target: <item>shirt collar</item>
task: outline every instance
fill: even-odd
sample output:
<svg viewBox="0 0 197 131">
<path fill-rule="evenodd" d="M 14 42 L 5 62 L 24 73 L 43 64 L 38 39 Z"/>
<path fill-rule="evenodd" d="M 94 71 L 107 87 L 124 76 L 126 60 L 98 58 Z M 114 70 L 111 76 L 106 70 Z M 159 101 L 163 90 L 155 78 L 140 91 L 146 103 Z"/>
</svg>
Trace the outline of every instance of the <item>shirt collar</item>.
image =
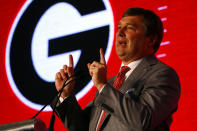
<svg viewBox="0 0 197 131">
<path fill-rule="evenodd" d="M 131 69 L 135 69 L 140 62 L 141 62 L 143 58 L 141 58 L 132 62 L 125 66 L 127 66 L 131 68 Z M 122 64 L 124 63 L 122 61 L 121 67 L 126 65 Z"/>
<path fill-rule="evenodd" d="M 139 64 L 143 59 L 143 58 L 140 59 L 136 60 L 132 62 L 125 66 L 127 66 L 130 67 L 130 69 L 125 75 L 125 81 L 128 77 Z M 126 65 L 123 64 L 122 62 L 121 67 Z"/>
</svg>

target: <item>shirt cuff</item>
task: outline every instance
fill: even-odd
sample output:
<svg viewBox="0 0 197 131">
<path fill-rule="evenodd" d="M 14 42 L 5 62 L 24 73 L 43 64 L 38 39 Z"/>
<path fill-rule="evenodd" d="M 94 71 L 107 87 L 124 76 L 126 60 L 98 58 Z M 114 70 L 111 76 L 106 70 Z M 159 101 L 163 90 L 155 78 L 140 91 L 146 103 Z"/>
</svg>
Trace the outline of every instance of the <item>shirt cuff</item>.
<svg viewBox="0 0 197 131">
<path fill-rule="evenodd" d="M 63 98 L 60 96 L 59 99 L 60 103 L 61 103 L 68 97 Z"/>
</svg>

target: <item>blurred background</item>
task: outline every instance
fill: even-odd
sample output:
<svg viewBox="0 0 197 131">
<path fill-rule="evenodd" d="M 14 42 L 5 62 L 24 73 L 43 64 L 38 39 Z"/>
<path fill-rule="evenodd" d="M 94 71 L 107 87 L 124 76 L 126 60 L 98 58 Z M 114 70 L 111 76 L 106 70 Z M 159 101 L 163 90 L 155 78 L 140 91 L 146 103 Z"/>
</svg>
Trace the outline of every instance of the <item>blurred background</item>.
<svg viewBox="0 0 197 131">
<path fill-rule="evenodd" d="M 197 103 L 197 99 L 196 95 L 197 89 L 196 83 L 197 77 L 197 55 L 196 51 L 197 47 L 196 41 L 197 29 L 197 10 L 196 6 L 197 2 L 192 0 L 100 0 L 79 0 L 81 1 L 68 0 L 0 0 L 0 106 L 0 124 L 10 123 L 29 119 L 38 112 L 41 107 L 53 98 L 56 92 L 54 84 L 55 73 L 64 65 L 68 63 L 68 55 L 73 54 L 75 65 L 75 71 L 86 71 L 86 63 L 99 58 L 98 50 L 102 47 L 105 51 L 105 57 L 107 62 L 108 72 L 108 79 L 116 74 L 119 69 L 121 62 L 117 57 L 114 48 L 114 38 L 117 28 L 117 24 L 120 19 L 123 12 L 130 7 L 140 7 L 153 10 L 161 19 L 164 26 L 164 37 L 159 50 L 156 55 L 160 60 L 166 63 L 175 69 L 180 77 L 181 85 L 181 96 L 177 112 L 173 116 L 173 122 L 171 128 L 172 131 L 188 130 L 197 130 L 197 115 L 196 111 Z M 89 75 L 79 82 L 76 90 L 76 94 L 78 101 L 83 109 L 94 97 L 95 88 L 90 80 Z M 49 126 L 50 117 L 52 112 L 49 105 L 37 118 L 41 119 Z M 61 121 L 57 118 L 55 122 L 55 130 L 66 130 Z"/>
</svg>

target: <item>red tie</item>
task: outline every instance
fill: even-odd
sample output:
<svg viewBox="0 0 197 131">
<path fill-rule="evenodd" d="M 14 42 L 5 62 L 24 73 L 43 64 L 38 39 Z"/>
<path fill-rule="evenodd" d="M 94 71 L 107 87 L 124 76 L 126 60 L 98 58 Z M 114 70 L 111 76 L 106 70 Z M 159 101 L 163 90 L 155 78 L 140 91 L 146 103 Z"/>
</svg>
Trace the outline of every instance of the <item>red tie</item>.
<svg viewBox="0 0 197 131">
<path fill-rule="evenodd" d="M 118 74 L 117 75 L 115 80 L 113 84 L 113 87 L 119 90 L 121 87 L 125 79 L 125 74 L 131 69 L 127 66 L 122 66 Z"/>
<path fill-rule="evenodd" d="M 119 90 L 123 83 L 125 79 L 125 74 L 131 69 L 127 66 L 122 66 L 118 74 L 117 75 L 115 80 L 113 84 L 113 87 Z M 106 115 L 106 113 L 104 110 L 101 114 L 100 120 L 98 124 L 97 129 L 96 131 L 99 131 L 104 119 Z"/>
</svg>

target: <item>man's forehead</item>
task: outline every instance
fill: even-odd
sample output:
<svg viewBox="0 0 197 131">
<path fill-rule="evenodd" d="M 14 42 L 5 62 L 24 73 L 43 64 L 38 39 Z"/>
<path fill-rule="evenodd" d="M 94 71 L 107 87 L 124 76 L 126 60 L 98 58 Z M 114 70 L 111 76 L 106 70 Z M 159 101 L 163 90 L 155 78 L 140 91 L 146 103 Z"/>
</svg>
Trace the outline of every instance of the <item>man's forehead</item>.
<svg viewBox="0 0 197 131">
<path fill-rule="evenodd" d="M 136 25 L 140 23 L 143 23 L 144 17 L 139 15 L 134 15 L 136 16 L 125 16 L 121 18 L 118 24 L 118 25 L 123 24 L 129 24 Z"/>
</svg>

